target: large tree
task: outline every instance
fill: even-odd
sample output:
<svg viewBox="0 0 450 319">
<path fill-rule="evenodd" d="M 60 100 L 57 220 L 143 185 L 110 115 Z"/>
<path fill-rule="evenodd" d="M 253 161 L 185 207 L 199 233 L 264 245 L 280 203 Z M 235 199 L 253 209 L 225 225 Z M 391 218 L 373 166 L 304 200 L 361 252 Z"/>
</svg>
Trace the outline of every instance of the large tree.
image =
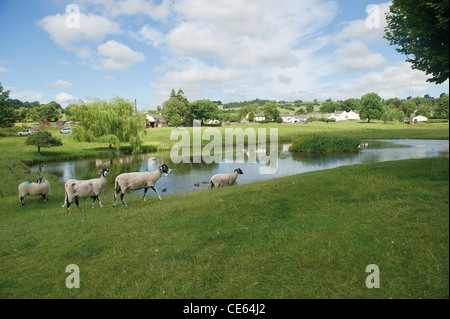
<svg viewBox="0 0 450 319">
<path fill-rule="evenodd" d="M 361 97 L 361 101 L 360 118 L 363 119 L 367 119 L 369 123 L 372 119 L 381 119 L 381 118 L 385 112 L 385 110 L 382 104 L 381 100 L 382 100 L 380 96 L 378 94 L 374 93 L 369 93 Z"/>
<path fill-rule="evenodd" d="M 277 105 L 275 101 L 268 101 L 270 102 L 266 102 L 263 107 L 263 112 L 265 117 L 267 121 L 271 121 L 280 122 L 281 120 L 280 113 L 277 107 Z"/>
<path fill-rule="evenodd" d="M 180 88 L 177 93 L 172 89 L 169 100 L 164 102 L 161 111 L 162 115 L 167 122 L 171 123 L 173 118 L 178 118 L 182 119 L 185 124 L 189 124 L 189 122 L 192 122 L 192 115 L 190 109 L 189 103 L 182 90 Z"/>
<path fill-rule="evenodd" d="M 407 56 L 406 61 L 412 63 L 412 67 L 433 76 L 426 81 L 433 82 L 438 84 L 442 83 L 449 78 L 449 0 L 394 0 L 386 17 L 388 25 L 385 31 L 385 38 L 390 41 L 390 45 L 398 45 L 397 51 Z"/>
<path fill-rule="evenodd" d="M 9 95 L 10 91 L 3 91 L 3 88 L 0 82 L 0 127 L 8 127 L 12 126 L 15 122 L 15 118 L 16 116 L 14 108 L 8 102 Z"/>
<path fill-rule="evenodd" d="M 192 120 L 196 119 L 197 120 L 201 120 L 203 124 L 206 120 L 220 119 L 220 111 L 216 103 L 215 103 L 208 99 L 204 99 L 206 100 L 198 100 L 194 102 L 190 103 L 190 112 L 192 115 Z"/>
<path fill-rule="evenodd" d="M 98 99 L 92 99 L 87 102 L 81 102 L 77 104 L 72 104 L 73 109 L 71 110 L 75 115 L 78 120 L 78 124 L 74 132 L 74 138 L 79 141 L 84 141 L 88 142 L 99 141 L 109 143 L 110 148 L 114 147 L 117 151 L 122 143 L 129 143 L 132 147 L 134 155 L 141 152 L 142 141 L 139 136 L 140 132 L 145 132 L 144 124 L 144 119 L 142 114 L 133 114 L 134 104 L 129 101 L 119 97 L 113 97 L 110 101 L 106 101 Z"/>
</svg>

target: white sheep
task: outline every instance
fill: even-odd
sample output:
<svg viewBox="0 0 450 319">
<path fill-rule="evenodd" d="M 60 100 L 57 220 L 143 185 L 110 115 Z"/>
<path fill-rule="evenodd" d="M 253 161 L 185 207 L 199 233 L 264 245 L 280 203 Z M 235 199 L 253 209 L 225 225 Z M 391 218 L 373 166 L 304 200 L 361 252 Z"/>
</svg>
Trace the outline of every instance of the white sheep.
<svg viewBox="0 0 450 319">
<path fill-rule="evenodd" d="M 162 200 L 155 186 L 156 183 L 163 173 L 169 174 L 173 171 L 165 164 L 163 164 L 158 166 L 157 170 L 153 172 L 139 172 L 125 173 L 121 174 L 116 177 L 115 182 L 114 202 L 113 207 L 115 207 L 117 203 L 117 196 L 120 192 L 120 197 L 125 208 L 127 205 L 124 199 L 124 195 L 134 190 L 144 189 L 143 201 L 145 201 L 146 192 L 149 188 L 153 189 L 156 193 L 159 199 Z"/>
<path fill-rule="evenodd" d="M 217 174 L 211 177 L 209 184 L 208 189 L 215 188 L 222 186 L 230 186 L 234 184 L 239 174 L 243 174 L 242 170 L 240 168 L 236 168 L 232 174 Z"/>
<path fill-rule="evenodd" d="M 109 170 L 107 169 L 102 169 L 97 172 L 102 175 L 99 178 L 81 181 L 72 179 L 68 180 L 65 184 L 65 199 L 63 207 L 67 206 L 67 212 L 70 213 L 70 205 L 74 200 L 80 211 L 82 208 L 79 204 L 78 198 L 85 198 L 89 197 L 93 198 L 93 202 L 91 207 L 93 208 L 96 200 L 98 200 L 100 207 L 103 207 L 101 202 L 100 195 L 106 187 Z"/>
<path fill-rule="evenodd" d="M 46 178 L 42 175 L 38 178 L 36 183 L 28 181 L 24 182 L 23 182 L 18 186 L 19 196 L 20 201 L 23 206 L 24 204 L 24 198 L 28 195 L 32 196 L 36 196 L 41 195 L 43 198 L 44 203 L 48 201 L 47 200 L 46 196 L 50 191 L 50 183 L 45 179 Z"/>
</svg>

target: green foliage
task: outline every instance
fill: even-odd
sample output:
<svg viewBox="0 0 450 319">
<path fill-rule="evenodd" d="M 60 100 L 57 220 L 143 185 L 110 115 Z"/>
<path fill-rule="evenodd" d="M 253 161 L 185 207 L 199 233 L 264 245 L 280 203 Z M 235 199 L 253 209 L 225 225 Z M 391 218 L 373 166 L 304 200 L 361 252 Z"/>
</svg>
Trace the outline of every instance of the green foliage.
<svg viewBox="0 0 450 319">
<path fill-rule="evenodd" d="M 434 117 L 437 118 L 445 119 L 449 119 L 449 95 L 447 94 L 445 94 L 439 99 Z"/>
<path fill-rule="evenodd" d="M 203 124 L 206 120 L 208 120 L 219 119 L 220 115 L 220 111 L 216 103 L 215 103 L 208 99 L 203 99 L 205 100 L 198 100 L 194 102 L 190 103 L 190 112 L 192 120 L 196 119 L 197 120 L 201 120 Z M 193 123 L 188 123 L 191 124 Z"/>
<path fill-rule="evenodd" d="M 265 117 L 267 121 L 273 121 L 278 122 L 281 120 L 280 113 L 277 107 L 277 105 L 275 101 L 270 101 L 266 103 L 265 103 L 263 107 L 263 112 Z"/>
<path fill-rule="evenodd" d="M 185 124 L 190 123 L 192 124 L 193 116 L 192 112 L 190 112 L 190 108 L 189 103 L 182 90 L 180 88 L 176 94 L 172 89 L 169 100 L 165 101 L 162 106 L 161 113 L 165 120 L 172 125 L 172 121 L 176 116 L 182 119 Z"/>
<path fill-rule="evenodd" d="M 412 68 L 424 71 L 427 74 L 434 76 L 426 81 L 438 83 L 442 83 L 449 78 L 449 0 L 419 0 L 415 1 L 405 0 L 394 0 L 386 17 L 388 24 L 386 29 L 385 38 L 390 41 L 390 44 L 398 46 L 396 50 L 400 53 L 407 56 L 406 61 L 412 63 Z"/>
<path fill-rule="evenodd" d="M 12 126 L 15 122 L 15 111 L 13 107 L 7 103 L 9 96 L 10 91 L 3 91 L 3 87 L 0 82 L 0 127 L 5 128 L 3 127 L 8 127 Z"/>
<path fill-rule="evenodd" d="M 133 115 L 134 106 L 132 102 L 119 97 L 114 97 L 109 102 L 98 99 L 92 99 L 87 102 L 81 102 L 78 104 L 73 104 L 73 113 L 79 121 L 73 135 L 77 141 L 93 142 L 98 141 L 105 142 L 118 151 L 122 143 L 129 143 L 133 149 L 133 154 L 137 154 L 141 152 L 142 141 L 138 133 L 145 132 L 144 125 L 144 115 L 140 114 Z"/>
<path fill-rule="evenodd" d="M 326 101 L 320 108 L 320 112 L 323 113 L 332 113 L 336 111 L 341 109 L 341 107 L 340 103 L 332 101 Z"/>
<path fill-rule="evenodd" d="M 312 135 L 308 137 L 302 137 L 298 139 L 294 140 L 289 150 L 295 152 L 320 153 L 352 152 L 358 151 L 360 142 L 360 139 L 355 137 L 341 136 L 332 136 L 316 135 Z"/>
<path fill-rule="evenodd" d="M 248 114 L 248 121 L 252 123 L 254 122 L 255 113 L 254 111 L 250 111 Z"/>
<path fill-rule="evenodd" d="M 37 146 L 38 150 L 38 155 L 40 155 L 40 148 L 43 147 L 49 148 L 50 147 L 58 146 L 62 146 L 62 141 L 58 138 L 52 136 L 52 134 L 46 131 L 42 131 L 29 135 L 25 141 L 25 145 L 30 145 Z"/>
<path fill-rule="evenodd" d="M 379 95 L 375 93 L 369 93 L 361 97 L 361 103 L 360 118 L 363 119 L 368 119 L 368 122 L 373 119 L 380 119 L 384 113 L 385 111 L 381 101 L 381 97 L 379 97 Z"/>
</svg>

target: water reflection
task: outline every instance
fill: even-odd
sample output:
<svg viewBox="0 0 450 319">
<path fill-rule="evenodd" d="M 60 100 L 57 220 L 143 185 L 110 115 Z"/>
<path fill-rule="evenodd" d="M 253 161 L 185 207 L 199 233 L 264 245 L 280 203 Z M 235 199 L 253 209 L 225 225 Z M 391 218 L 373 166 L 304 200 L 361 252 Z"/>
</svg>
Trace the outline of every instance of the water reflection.
<svg viewBox="0 0 450 319">
<path fill-rule="evenodd" d="M 232 173 L 234 169 L 238 167 L 242 169 L 244 174 L 239 176 L 237 183 L 243 184 L 261 180 L 274 178 L 346 165 L 369 163 L 406 159 L 449 156 L 449 140 L 377 140 L 375 141 L 365 141 L 358 153 L 323 155 L 290 153 L 288 144 L 280 145 L 278 149 L 278 161 L 265 163 L 260 161 L 261 155 L 267 155 L 273 150 L 258 148 L 256 152 L 262 152 L 266 154 L 254 154 L 255 148 L 248 148 L 243 151 L 244 157 L 242 161 L 236 162 L 239 157 L 235 153 L 231 154 L 222 151 L 222 161 L 218 163 L 194 163 L 191 156 L 189 163 L 173 163 L 170 158 L 170 153 L 166 152 L 147 154 L 139 156 L 126 156 L 119 158 L 95 159 L 65 162 L 50 163 L 32 167 L 32 171 L 41 171 L 56 174 L 63 183 L 71 178 L 82 179 L 95 178 L 99 168 L 110 168 L 109 184 L 113 184 L 114 178 L 121 173 L 137 171 L 155 171 L 160 163 L 166 163 L 174 172 L 170 175 L 161 177 L 156 186 L 159 190 L 166 189 L 167 193 L 191 192 L 205 189 L 211 176 L 218 173 Z M 261 174 L 261 167 L 276 164 L 276 171 L 272 174 Z M 228 159 L 233 158 L 232 163 Z"/>
</svg>

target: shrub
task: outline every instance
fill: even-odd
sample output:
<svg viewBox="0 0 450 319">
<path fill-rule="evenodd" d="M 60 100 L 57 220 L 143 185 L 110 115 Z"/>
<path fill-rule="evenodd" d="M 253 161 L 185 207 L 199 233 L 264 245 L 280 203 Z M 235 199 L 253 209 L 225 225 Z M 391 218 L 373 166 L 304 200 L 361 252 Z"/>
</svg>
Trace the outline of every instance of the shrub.
<svg viewBox="0 0 450 319">
<path fill-rule="evenodd" d="M 302 137 L 294 141 L 289 150 L 295 152 L 320 153 L 352 152 L 356 152 L 359 148 L 360 141 L 357 137 L 337 136 L 312 135 L 310 136 Z"/>
</svg>

